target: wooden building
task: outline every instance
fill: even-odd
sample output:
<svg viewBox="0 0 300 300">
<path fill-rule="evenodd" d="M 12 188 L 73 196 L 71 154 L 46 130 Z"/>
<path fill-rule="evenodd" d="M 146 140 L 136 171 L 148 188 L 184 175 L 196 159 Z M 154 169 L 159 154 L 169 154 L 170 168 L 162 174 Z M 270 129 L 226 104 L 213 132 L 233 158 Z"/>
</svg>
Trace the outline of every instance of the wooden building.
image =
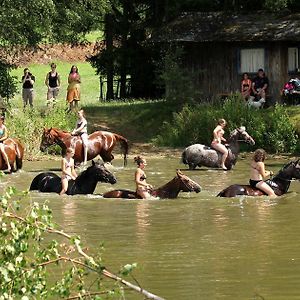
<svg viewBox="0 0 300 300">
<path fill-rule="evenodd" d="M 154 38 L 157 42 L 180 43 L 184 48 L 184 65 L 191 74 L 197 74 L 196 78 L 193 76 L 196 87 L 205 99 L 209 100 L 219 95 L 239 91 L 242 73 L 247 72 L 252 78 L 260 67 L 264 70 L 270 82 L 268 93 L 274 102 L 278 100 L 284 83 L 299 70 L 300 24 L 300 14 L 273 14 L 262 12 L 238 15 L 223 12 L 205 13 L 185 13 L 161 29 Z"/>
</svg>

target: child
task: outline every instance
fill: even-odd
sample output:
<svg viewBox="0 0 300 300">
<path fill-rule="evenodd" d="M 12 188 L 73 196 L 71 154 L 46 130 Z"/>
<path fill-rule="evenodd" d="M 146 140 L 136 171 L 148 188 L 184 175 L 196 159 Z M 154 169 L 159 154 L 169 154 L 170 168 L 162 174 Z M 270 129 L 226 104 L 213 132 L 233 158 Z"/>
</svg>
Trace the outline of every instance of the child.
<svg viewBox="0 0 300 300">
<path fill-rule="evenodd" d="M 266 177 L 273 174 L 271 171 L 266 171 L 264 161 L 266 157 L 266 152 L 262 149 L 257 149 L 254 153 L 252 162 L 251 163 L 251 167 L 250 178 L 249 183 L 251 187 L 260 189 L 261 191 L 265 192 L 268 196 L 272 197 L 276 197 L 276 195 L 271 187 L 265 182 L 262 180 Z"/>
<path fill-rule="evenodd" d="M 62 174 L 61 179 L 62 185 L 62 189 L 60 193 L 60 195 L 62 195 L 67 192 L 68 188 L 68 181 L 72 179 L 75 180 L 77 176 L 77 175 L 74 168 L 74 160 L 73 158 L 74 154 L 74 150 L 71 148 L 67 148 L 66 152 L 66 156 L 62 159 L 61 165 L 62 169 Z"/>
</svg>

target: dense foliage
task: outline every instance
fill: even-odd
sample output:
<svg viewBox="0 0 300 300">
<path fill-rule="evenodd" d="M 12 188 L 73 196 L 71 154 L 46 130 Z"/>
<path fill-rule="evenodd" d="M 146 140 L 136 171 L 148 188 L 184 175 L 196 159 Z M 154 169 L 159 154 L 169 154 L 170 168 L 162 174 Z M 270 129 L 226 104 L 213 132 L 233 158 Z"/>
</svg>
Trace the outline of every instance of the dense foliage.
<svg viewBox="0 0 300 300">
<path fill-rule="evenodd" d="M 222 105 L 201 104 L 196 106 L 186 106 L 178 113 L 174 113 L 173 120 L 165 123 L 156 141 L 158 145 L 171 146 L 187 146 L 194 143 L 200 143 L 210 145 L 212 137 L 212 132 L 219 118 L 225 118 L 228 122 L 228 132 L 239 126 L 245 126 L 248 133 L 253 137 L 256 142 L 256 148 L 261 147 L 272 153 L 281 152 L 294 152 L 299 145 L 298 139 L 293 126 L 290 121 L 285 109 L 283 106 L 277 105 L 273 108 L 258 110 L 252 108 L 248 108 L 239 96 L 233 96 Z"/>
</svg>

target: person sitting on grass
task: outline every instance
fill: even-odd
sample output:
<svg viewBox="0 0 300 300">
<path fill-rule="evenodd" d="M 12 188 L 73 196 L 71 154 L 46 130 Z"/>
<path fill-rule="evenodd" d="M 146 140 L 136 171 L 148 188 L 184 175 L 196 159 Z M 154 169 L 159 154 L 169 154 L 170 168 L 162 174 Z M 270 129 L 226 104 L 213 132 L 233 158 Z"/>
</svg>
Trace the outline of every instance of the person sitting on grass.
<svg viewBox="0 0 300 300">
<path fill-rule="evenodd" d="M 74 162 L 73 155 L 74 157 L 74 152 L 73 148 L 67 148 L 65 157 L 63 158 L 61 162 L 62 174 L 61 178 L 62 188 L 60 195 L 62 195 L 66 193 L 68 189 L 68 183 L 71 179 L 75 180 L 77 176 L 74 166 Z"/>
<path fill-rule="evenodd" d="M 264 178 L 274 174 L 270 171 L 266 171 L 264 161 L 266 157 L 266 151 L 262 149 L 258 149 L 254 152 L 253 159 L 251 162 L 251 166 L 250 177 L 249 183 L 251 187 L 256 188 L 262 191 L 271 197 L 276 197 L 276 195 L 273 190 L 267 183 L 263 181 Z"/>
</svg>

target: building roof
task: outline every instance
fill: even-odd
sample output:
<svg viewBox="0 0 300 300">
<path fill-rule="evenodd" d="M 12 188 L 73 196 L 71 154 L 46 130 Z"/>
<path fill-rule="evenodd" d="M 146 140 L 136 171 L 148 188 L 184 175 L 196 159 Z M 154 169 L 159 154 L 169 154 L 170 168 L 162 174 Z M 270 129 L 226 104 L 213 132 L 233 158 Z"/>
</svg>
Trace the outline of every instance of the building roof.
<svg viewBox="0 0 300 300">
<path fill-rule="evenodd" d="M 223 42 L 241 41 L 300 41 L 300 14 L 275 14 L 263 12 L 259 12 L 246 14 L 232 14 L 225 12 L 214 12 L 210 13 L 198 12 L 192 12 L 188 13 L 184 13 L 170 23 L 166 25 L 153 35 L 153 39 L 157 41 L 184 42 L 225 41 Z"/>
</svg>

